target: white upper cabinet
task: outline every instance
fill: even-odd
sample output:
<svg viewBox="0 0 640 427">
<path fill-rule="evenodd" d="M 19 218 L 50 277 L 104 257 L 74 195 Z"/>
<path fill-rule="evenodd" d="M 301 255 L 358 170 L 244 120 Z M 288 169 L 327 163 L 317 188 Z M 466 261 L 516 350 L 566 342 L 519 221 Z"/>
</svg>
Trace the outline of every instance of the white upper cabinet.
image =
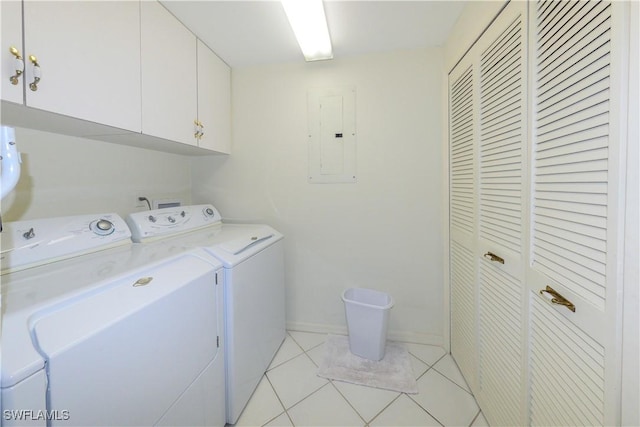
<svg viewBox="0 0 640 427">
<path fill-rule="evenodd" d="M 143 1 L 141 5 L 142 23 L 142 133 L 148 135 L 195 146 L 216 152 L 229 153 L 230 149 L 230 68 L 158 2 Z"/>
<path fill-rule="evenodd" d="M 1 99 L 4 105 L 2 119 L 4 124 L 33 128 L 65 134 L 93 138 L 165 151 L 189 154 L 230 153 L 230 68 L 187 28 L 157 1 L 35 1 L 2 0 L 1 5 Z"/>
<path fill-rule="evenodd" d="M 0 2 L 1 12 L 1 31 L 0 35 L 1 45 L 1 78 L 0 93 L 3 100 L 21 104 L 24 102 L 23 94 L 24 64 L 23 58 L 24 52 L 22 41 L 22 17 L 21 2 L 16 0 L 8 0 Z"/>
<path fill-rule="evenodd" d="M 230 67 L 224 62 L 202 42 L 198 40 L 197 47 L 198 116 L 198 120 L 201 124 L 201 134 L 198 139 L 198 145 L 203 148 L 229 154 L 230 150 L 230 126 L 231 122 L 230 113 L 231 96 L 230 87 Z"/>
<path fill-rule="evenodd" d="M 139 3 L 130 1 L 68 2 L 24 1 L 24 63 L 25 104 L 30 107 L 132 131 L 140 132 L 140 16 Z M 5 33 L 5 20 L 3 12 L 3 45 Z"/>
<path fill-rule="evenodd" d="M 142 1 L 141 5 L 142 63 L 142 133 L 144 134 L 192 145 L 197 145 L 196 129 L 197 109 L 196 37 L 157 1 Z"/>
</svg>

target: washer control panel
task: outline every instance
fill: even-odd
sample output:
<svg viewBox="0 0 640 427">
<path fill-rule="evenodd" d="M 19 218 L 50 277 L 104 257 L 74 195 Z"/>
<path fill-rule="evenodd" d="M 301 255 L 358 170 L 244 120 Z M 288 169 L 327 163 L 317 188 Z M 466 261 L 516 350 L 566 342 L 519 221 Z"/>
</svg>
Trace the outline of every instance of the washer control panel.
<svg viewBox="0 0 640 427">
<path fill-rule="evenodd" d="M 221 225 L 221 217 L 218 211 L 211 204 L 205 205 L 195 205 L 165 208 L 133 213 L 127 216 L 126 221 L 131 230 L 133 242 L 138 242 L 147 241 L 175 235 L 192 231 L 206 227 L 217 226 Z"/>
<path fill-rule="evenodd" d="M 2 235 L 2 248 L 0 256 L 2 273 L 19 270 L 109 248 L 118 245 L 131 243 L 131 233 L 125 221 L 118 215 L 114 213 L 107 214 L 85 215 L 18 221 L 5 223 Z"/>
</svg>

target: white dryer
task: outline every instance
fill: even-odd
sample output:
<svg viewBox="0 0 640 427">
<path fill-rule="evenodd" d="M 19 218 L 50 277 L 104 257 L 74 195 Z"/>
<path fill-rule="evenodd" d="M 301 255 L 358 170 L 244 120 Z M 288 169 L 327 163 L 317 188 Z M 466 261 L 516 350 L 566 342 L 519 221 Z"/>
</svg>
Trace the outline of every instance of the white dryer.
<svg viewBox="0 0 640 427">
<path fill-rule="evenodd" d="M 106 425 L 208 425 L 221 426 L 225 424 L 224 351 L 210 336 L 222 333 L 222 309 L 221 286 L 216 286 L 216 277 L 222 270 L 221 263 L 201 250 L 173 252 L 164 247 L 140 249 L 131 244 L 129 229 L 124 221 L 114 214 L 6 223 L 2 235 L 2 269 L 10 272 L 2 276 L 2 425 Z"/>
<path fill-rule="evenodd" d="M 219 213 L 211 204 L 161 209 L 135 213 L 128 216 L 127 221 L 132 231 L 132 239 L 137 242 L 153 242 L 161 239 L 167 245 L 188 248 L 200 248 L 216 257 L 224 265 L 225 334 L 227 405 L 227 422 L 232 424 L 236 422 L 285 337 L 284 253 L 283 246 L 283 235 L 271 227 L 263 224 L 224 224 Z"/>
</svg>

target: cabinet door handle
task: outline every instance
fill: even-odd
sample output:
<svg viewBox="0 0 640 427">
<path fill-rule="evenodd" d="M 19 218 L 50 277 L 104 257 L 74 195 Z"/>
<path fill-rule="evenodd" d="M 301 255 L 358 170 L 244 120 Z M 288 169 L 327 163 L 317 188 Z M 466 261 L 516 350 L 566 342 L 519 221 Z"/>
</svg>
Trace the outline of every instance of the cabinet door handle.
<svg viewBox="0 0 640 427">
<path fill-rule="evenodd" d="M 20 54 L 18 49 L 12 46 L 9 49 L 11 54 L 15 57 L 14 63 L 15 73 L 17 73 L 9 78 L 12 85 L 17 85 L 19 82 L 19 77 L 23 74 L 24 68 L 24 63 L 23 58 Z"/>
<path fill-rule="evenodd" d="M 37 91 L 38 89 L 38 83 L 40 82 L 41 78 L 41 71 L 40 66 L 37 59 L 34 55 L 30 55 L 28 59 L 32 62 L 33 66 L 34 81 L 28 85 L 32 91 Z"/>
<path fill-rule="evenodd" d="M 194 121 L 194 137 L 197 139 L 199 139 L 201 134 L 201 130 L 200 123 L 196 118 Z"/>
<path fill-rule="evenodd" d="M 484 256 L 485 258 L 493 262 L 497 262 L 501 264 L 504 264 L 505 262 L 503 258 L 496 255 L 491 252 L 488 252 L 484 254 Z"/>
<path fill-rule="evenodd" d="M 552 296 L 551 300 L 550 300 L 552 304 L 562 305 L 566 307 L 573 312 L 575 312 L 576 308 L 574 304 L 561 295 L 548 285 L 545 289 L 539 291 L 540 295 L 544 295 L 546 293 Z"/>
<path fill-rule="evenodd" d="M 199 120 L 195 119 L 194 121 L 195 129 L 194 137 L 199 140 L 201 139 L 204 134 L 203 130 L 204 126 L 202 124 Z"/>
</svg>

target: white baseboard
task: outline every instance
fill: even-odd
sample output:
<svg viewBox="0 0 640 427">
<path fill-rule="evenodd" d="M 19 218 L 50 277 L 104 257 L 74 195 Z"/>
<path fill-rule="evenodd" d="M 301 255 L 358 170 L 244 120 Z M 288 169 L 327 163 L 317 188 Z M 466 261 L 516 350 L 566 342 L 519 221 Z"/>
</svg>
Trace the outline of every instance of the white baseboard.
<svg viewBox="0 0 640 427">
<path fill-rule="evenodd" d="M 394 341 L 432 345 L 443 347 L 443 337 L 435 334 L 424 334 L 415 332 L 399 331 L 390 330 L 387 335 L 388 339 Z M 343 335 L 347 334 L 347 326 L 299 322 L 287 322 L 286 326 L 287 330 L 291 330 L 303 332 L 308 332 L 330 334 Z"/>
</svg>

